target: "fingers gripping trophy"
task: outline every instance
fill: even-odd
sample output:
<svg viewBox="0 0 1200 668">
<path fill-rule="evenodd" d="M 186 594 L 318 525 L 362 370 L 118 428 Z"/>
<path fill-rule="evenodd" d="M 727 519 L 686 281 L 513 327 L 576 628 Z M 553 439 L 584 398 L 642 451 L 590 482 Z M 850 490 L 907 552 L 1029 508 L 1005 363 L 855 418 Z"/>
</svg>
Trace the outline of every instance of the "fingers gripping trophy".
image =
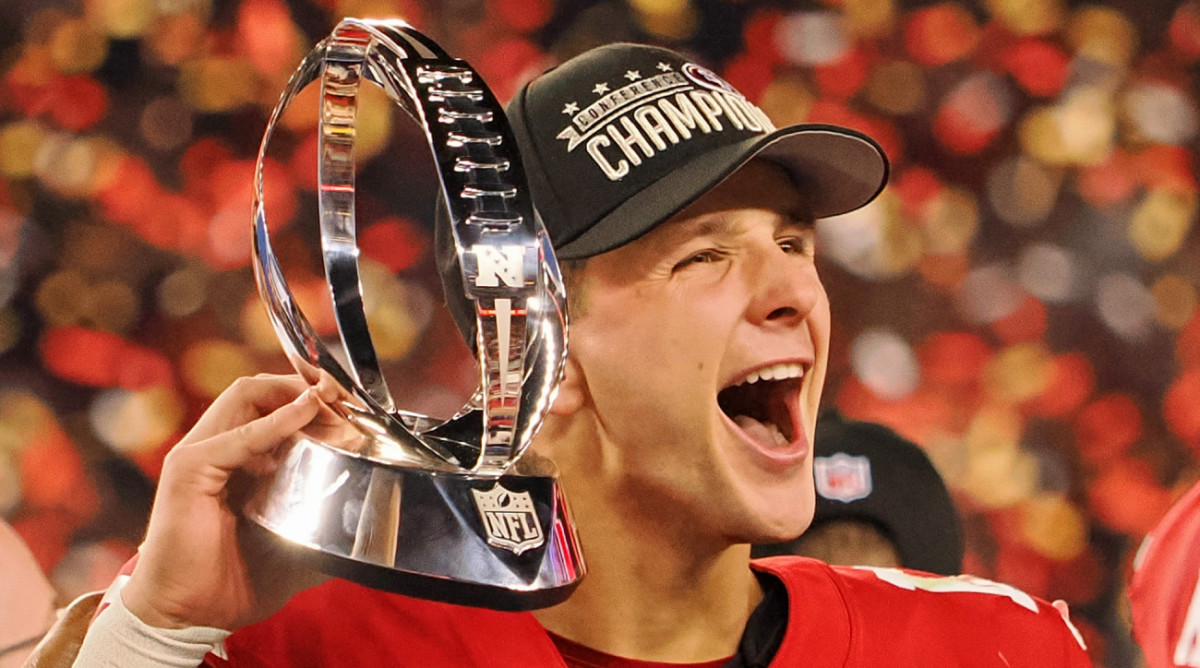
<svg viewBox="0 0 1200 668">
<path fill-rule="evenodd" d="M 313 385 L 333 379 L 341 396 L 329 406 L 342 419 L 344 429 L 299 432 L 274 477 L 255 492 L 245 509 L 248 518 L 299 548 L 325 572 L 378 588 L 425 598 L 509 610 L 540 608 L 564 600 L 586 572 L 575 531 L 552 462 L 525 452 L 546 414 L 564 366 L 566 333 L 565 293 L 553 251 L 531 200 L 515 142 L 496 99 L 468 63 L 450 58 L 437 44 L 401 21 L 345 19 L 306 57 L 288 83 L 264 133 L 256 165 L 253 235 L 256 280 L 277 336 L 294 368 Z M 437 233 L 445 293 L 463 328 L 472 330 L 482 384 L 463 408 L 445 421 L 399 409 L 388 390 L 367 326 L 357 260 L 354 155 L 357 95 L 364 80 L 378 86 L 424 130 L 441 182 Z M 300 90 L 320 79 L 319 200 L 321 249 L 341 344 L 335 351 L 318 336 L 291 294 L 270 243 L 263 194 L 263 160 L 276 123 Z"/>
</svg>

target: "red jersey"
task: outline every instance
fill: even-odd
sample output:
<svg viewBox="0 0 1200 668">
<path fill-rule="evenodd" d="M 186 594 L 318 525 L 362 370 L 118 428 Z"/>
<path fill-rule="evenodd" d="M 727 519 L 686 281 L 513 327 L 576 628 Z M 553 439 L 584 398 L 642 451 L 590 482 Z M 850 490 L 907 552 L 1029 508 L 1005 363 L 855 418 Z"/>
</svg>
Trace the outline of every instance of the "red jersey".
<svg viewBox="0 0 1200 668">
<path fill-rule="evenodd" d="M 1078 635 L 1055 608 L 1012 587 L 965 576 L 947 578 L 900 570 L 832 567 L 818 561 L 796 557 L 777 557 L 754 562 L 754 569 L 780 579 L 787 591 L 787 630 L 770 666 L 816 668 L 893 666 L 1083 668 L 1091 665 Z M 418 600 L 365 588 L 342 580 L 333 580 L 297 596 L 269 620 L 239 630 L 226 640 L 227 661 L 210 655 L 205 664 L 214 668 L 277 668 L 391 666 L 463 666 L 495 668 L 564 668 L 595 664 L 567 663 L 551 636 L 530 613 L 500 612 Z"/>
<path fill-rule="evenodd" d="M 1135 561 L 1133 574 L 1128 591 L 1132 614 L 1133 630 L 1148 665 L 1152 668 L 1200 667 L 1200 482 L 1177 501 L 1145 539 Z"/>
</svg>

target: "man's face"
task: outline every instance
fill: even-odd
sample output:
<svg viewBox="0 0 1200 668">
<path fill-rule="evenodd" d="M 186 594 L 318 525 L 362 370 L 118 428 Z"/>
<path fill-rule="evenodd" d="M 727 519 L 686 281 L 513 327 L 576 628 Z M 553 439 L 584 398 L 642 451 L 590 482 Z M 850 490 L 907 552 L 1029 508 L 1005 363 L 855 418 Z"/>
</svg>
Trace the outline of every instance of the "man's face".
<svg viewBox="0 0 1200 668">
<path fill-rule="evenodd" d="M 810 445 L 827 362 L 830 319 L 826 295 L 814 266 L 812 225 L 799 192 L 779 167 L 755 160 L 685 210 L 638 240 L 588 261 L 577 284 L 586 308 L 571 315 L 569 392 L 582 398 L 572 421 L 590 434 L 580 456 L 586 475 L 613 482 L 624 512 L 655 513 L 699 539 L 720 543 L 778 540 L 797 536 L 810 522 L 814 503 Z"/>
</svg>

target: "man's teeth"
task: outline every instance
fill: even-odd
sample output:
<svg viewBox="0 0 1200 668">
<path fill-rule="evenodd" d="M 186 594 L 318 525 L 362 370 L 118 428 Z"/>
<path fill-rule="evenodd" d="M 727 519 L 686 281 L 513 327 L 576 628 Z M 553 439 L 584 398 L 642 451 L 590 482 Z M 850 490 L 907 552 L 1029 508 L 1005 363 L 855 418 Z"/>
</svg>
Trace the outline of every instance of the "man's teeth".
<svg viewBox="0 0 1200 668">
<path fill-rule="evenodd" d="M 784 446 L 788 445 L 788 439 L 775 424 L 770 422 L 764 423 L 751 417 L 743 415 L 738 415 L 733 418 L 736 424 L 745 432 L 757 441 L 765 443 L 773 443 L 778 446 Z"/>
<path fill-rule="evenodd" d="M 803 376 L 803 369 L 800 364 L 790 363 L 781 363 L 761 369 L 755 372 L 750 373 L 740 384 L 753 384 L 760 380 L 782 380 L 790 378 L 797 378 Z"/>
</svg>

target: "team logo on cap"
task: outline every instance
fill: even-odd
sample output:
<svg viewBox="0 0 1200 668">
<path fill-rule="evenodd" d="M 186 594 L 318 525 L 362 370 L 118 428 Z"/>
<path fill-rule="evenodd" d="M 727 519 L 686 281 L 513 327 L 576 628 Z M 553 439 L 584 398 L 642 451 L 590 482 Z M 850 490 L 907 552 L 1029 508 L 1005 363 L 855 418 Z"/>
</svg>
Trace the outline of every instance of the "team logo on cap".
<svg viewBox="0 0 1200 668">
<path fill-rule="evenodd" d="M 862 456 L 852 456 L 845 453 L 837 453 L 831 456 L 814 457 L 814 474 L 816 490 L 821 496 L 828 499 L 847 503 L 868 497 L 874 491 L 869 458 Z"/>
<path fill-rule="evenodd" d="M 693 63 L 685 63 L 678 72 L 670 63 L 658 62 L 653 71 L 628 70 L 619 76 L 616 85 L 609 81 L 598 81 L 589 93 L 598 97 L 581 108 L 578 100 L 567 101 L 561 111 L 571 117 L 570 124 L 557 133 L 557 138 L 566 141 L 566 149 L 569 154 L 581 146 L 610 181 L 619 180 L 652 158 L 696 137 L 727 132 L 763 134 L 773 131 L 775 127 L 765 113 L 712 71 Z"/>
<path fill-rule="evenodd" d="M 497 484 L 488 491 L 471 490 L 486 532 L 488 544 L 499 548 L 506 549 L 518 555 L 530 549 L 538 547 L 544 543 L 544 537 L 531 496 L 528 492 L 513 492 Z"/>
<path fill-rule="evenodd" d="M 691 63 L 686 63 L 681 69 L 685 76 L 695 83 L 703 87 L 722 92 L 744 99 L 742 95 L 730 84 L 710 70 L 701 66 Z"/>
</svg>

